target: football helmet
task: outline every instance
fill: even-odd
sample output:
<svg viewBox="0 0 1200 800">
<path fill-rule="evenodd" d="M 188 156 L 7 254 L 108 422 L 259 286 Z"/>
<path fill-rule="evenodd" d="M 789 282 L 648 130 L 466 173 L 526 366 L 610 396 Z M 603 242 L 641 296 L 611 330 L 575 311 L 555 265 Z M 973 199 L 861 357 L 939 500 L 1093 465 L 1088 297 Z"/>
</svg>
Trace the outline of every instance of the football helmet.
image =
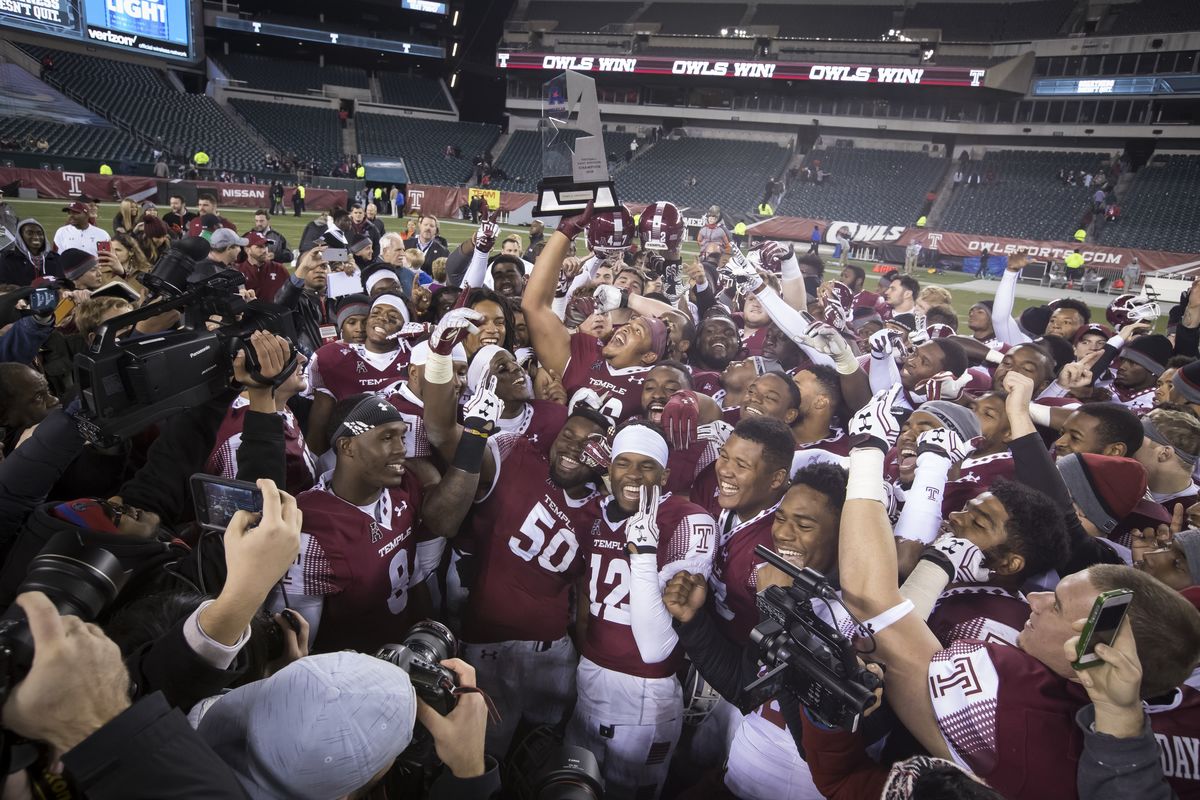
<svg viewBox="0 0 1200 800">
<path fill-rule="evenodd" d="M 638 226 L 638 233 L 643 249 L 671 253 L 677 252 L 684 236 L 685 226 L 680 211 L 673 203 L 660 201 L 646 207 L 641 214 Z"/>
<path fill-rule="evenodd" d="M 587 243 L 589 250 L 596 253 L 607 254 L 627 251 L 633 245 L 633 238 L 636 227 L 632 213 L 623 205 L 614 210 L 598 212 L 593 216 L 586 229 Z"/>
<path fill-rule="evenodd" d="M 852 316 L 854 295 L 852 290 L 845 284 L 839 281 L 830 281 L 821 287 L 820 296 L 823 320 L 840 331 L 845 331 Z"/>
<path fill-rule="evenodd" d="M 1108 307 L 1106 311 L 1106 318 L 1110 325 L 1117 329 L 1135 322 L 1153 322 L 1160 314 L 1157 293 L 1147 289 L 1147 295 L 1123 294 L 1117 297 Z"/>
</svg>

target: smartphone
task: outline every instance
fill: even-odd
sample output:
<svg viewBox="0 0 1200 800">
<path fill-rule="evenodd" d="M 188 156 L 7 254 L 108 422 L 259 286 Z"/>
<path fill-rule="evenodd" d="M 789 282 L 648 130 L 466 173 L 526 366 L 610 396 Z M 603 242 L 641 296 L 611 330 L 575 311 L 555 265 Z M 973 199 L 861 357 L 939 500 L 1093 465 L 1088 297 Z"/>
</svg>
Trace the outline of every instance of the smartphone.
<svg viewBox="0 0 1200 800">
<path fill-rule="evenodd" d="M 343 248 L 331 248 L 323 251 L 323 257 L 326 262 L 343 263 L 349 261 L 350 257 L 348 249 Z"/>
<path fill-rule="evenodd" d="M 111 241 L 100 241 L 96 243 L 98 255 L 100 253 L 111 253 Z"/>
<path fill-rule="evenodd" d="M 255 484 L 204 474 L 194 474 L 191 478 L 191 486 L 196 518 L 201 527 L 208 530 L 224 530 L 236 512 L 242 510 L 260 514 L 263 507 L 263 498 L 261 490 Z"/>
<path fill-rule="evenodd" d="M 1104 662 L 1095 653 L 1096 644 L 1111 645 L 1128 610 L 1133 597 L 1133 591 L 1126 589 L 1116 589 L 1099 594 L 1080 634 L 1076 650 L 1076 659 L 1072 663 L 1072 667 L 1078 670 L 1094 667 Z"/>
</svg>

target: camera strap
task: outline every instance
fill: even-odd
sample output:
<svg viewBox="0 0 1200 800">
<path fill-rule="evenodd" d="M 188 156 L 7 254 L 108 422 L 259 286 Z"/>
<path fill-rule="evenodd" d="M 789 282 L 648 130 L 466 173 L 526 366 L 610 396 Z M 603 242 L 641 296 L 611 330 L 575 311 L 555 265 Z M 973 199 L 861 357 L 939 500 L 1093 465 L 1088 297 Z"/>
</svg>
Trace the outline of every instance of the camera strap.
<svg viewBox="0 0 1200 800">
<path fill-rule="evenodd" d="M 859 631 L 865 636 L 874 636 L 892 625 L 915 609 L 912 600 L 906 599 L 900 603 L 884 611 L 872 618 L 859 624 Z"/>
</svg>

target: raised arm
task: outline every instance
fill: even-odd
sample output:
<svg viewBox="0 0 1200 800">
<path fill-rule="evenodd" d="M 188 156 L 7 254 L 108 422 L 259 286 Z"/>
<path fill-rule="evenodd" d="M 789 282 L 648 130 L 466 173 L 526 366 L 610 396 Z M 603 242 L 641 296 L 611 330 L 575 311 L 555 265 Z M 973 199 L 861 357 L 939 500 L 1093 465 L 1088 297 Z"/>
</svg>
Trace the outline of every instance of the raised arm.
<svg viewBox="0 0 1200 800">
<path fill-rule="evenodd" d="M 998 338 L 1012 345 L 1029 342 L 1030 338 L 1021 331 L 1012 316 L 1015 298 L 1015 291 L 1020 272 L 1028 262 L 1028 258 L 1024 253 L 1009 257 L 1005 272 L 1000 281 L 995 295 L 992 313 L 993 328 Z"/>
<path fill-rule="evenodd" d="M 573 254 L 573 239 L 584 229 L 591 217 L 592 212 L 590 204 L 583 214 L 562 219 L 557 230 L 546 240 L 546 244 L 536 261 L 532 272 L 527 281 L 522 299 L 522 307 L 530 333 L 531 342 L 541 364 L 562 375 L 570 358 L 570 333 L 553 309 L 556 288 L 563 259 Z"/>
</svg>

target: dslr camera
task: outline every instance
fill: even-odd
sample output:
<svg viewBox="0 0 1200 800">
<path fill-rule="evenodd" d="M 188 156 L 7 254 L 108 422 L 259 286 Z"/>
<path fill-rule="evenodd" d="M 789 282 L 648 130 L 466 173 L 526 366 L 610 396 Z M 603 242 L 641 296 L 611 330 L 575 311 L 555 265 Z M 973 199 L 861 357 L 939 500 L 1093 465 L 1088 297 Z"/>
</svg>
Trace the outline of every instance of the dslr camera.
<svg viewBox="0 0 1200 800">
<path fill-rule="evenodd" d="M 791 587 L 770 586 L 757 595 L 757 604 L 764 619 L 750 634 L 751 641 L 759 650 L 759 660 L 768 670 L 745 688 L 747 699 L 742 705 L 743 712 L 747 712 L 784 692 L 797 699 L 816 721 L 826 726 L 856 731 L 864 713 L 876 703 L 874 691 L 880 684 L 876 676 L 859 664 L 852 641 L 815 613 L 813 602 L 841 604 L 835 590 L 821 574 L 809 568 L 798 569 L 764 546 L 757 545 L 754 553 L 791 577 L 793 582 Z"/>
<path fill-rule="evenodd" d="M 457 656 L 459 643 L 453 633 L 442 623 L 432 620 L 425 620 L 414 625 L 406 634 L 401 644 L 386 644 L 376 653 L 376 657 L 400 667 L 409 674 L 410 680 L 418 697 L 442 715 L 446 715 L 456 707 L 458 700 L 456 694 L 458 686 L 456 674 L 439 662 Z"/>
<path fill-rule="evenodd" d="M 138 278 L 159 302 L 154 302 L 102 324 L 92 347 L 75 356 L 75 380 L 80 389 L 83 410 L 78 419 L 85 437 L 96 443 L 109 443 L 138 432 L 150 424 L 207 401 L 230 385 L 233 358 L 244 351 L 247 369 L 254 380 L 278 386 L 296 369 L 299 362 L 294 348 L 284 369 L 271 379 L 264 378 L 248 338 L 254 331 L 265 330 L 293 341 L 296 335 L 289 310 L 260 300 L 244 301 L 237 291 L 246 281 L 238 270 L 219 268 L 203 260 L 209 248 L 205 239 L 189 238 L 176 241 L 150 272 Z M 177 310 L 184 316 L 180 327 L 152 336 L 130 335 L 118 343 L 117 334 L 150 317 Z"/>
</svg>

